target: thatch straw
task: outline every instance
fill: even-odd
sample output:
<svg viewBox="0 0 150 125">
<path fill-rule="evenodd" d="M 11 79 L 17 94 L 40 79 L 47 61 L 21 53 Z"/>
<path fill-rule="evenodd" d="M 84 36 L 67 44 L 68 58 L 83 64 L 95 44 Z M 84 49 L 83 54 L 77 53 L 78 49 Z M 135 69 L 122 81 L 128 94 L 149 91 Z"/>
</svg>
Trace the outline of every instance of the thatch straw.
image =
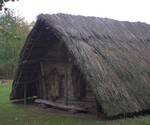
<svg viewBox="0 0 150 125">
<path fill-rule="evenodd" d="M 124 22 L 103 18 L 89 17 L 66 15 L 67 14 L 45 15 L 42 14 L 38 16 L 38 20 L 43 20 L 44 22 L 43 26 L 49 29 L 51 34 L 55 36 L 67 46 L 68 50 L 74 57 L 77 65 L 90 85 L 97 99 L 103 110 L 108 116 L 112 116 L 117 115 L 123 113 L 130 113 L 138 112 L 143 110 L 150 109 L 150 25 L 144 23 L 138 22 L 133 23 L 129 22 Z M 11 98 L 15 99 L 17 96 L 16 94 Z M 32 43 L 31 39 L 26 42 Z M 34 29 L 38 26 L 37 24 Z"/>
</svg>

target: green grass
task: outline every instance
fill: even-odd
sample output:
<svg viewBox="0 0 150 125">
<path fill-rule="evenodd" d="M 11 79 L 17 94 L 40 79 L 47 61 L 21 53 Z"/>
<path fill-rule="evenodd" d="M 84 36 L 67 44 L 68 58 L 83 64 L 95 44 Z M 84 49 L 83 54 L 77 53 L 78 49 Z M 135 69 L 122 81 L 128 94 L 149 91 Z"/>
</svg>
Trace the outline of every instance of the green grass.
<svg viewBox="0 0 150 125">
<path fill-rule="evenodd" d="M 32 112 L 32 111 L 27 110 L 9 102 L 9 94 L 11 90 L 11 85 L 9 84 L 0 84 L 0 125 L 150 125 L 150 115 L 145 116 L 137 118 L 124 119 L 120 120 L 116 120 L 110 121 L 111 120 L 105 121 L 101 121 L 82 119 L 74 118 L 70 117 L 70 118 L 64 116 L 44 115 Z"/>
</svg>

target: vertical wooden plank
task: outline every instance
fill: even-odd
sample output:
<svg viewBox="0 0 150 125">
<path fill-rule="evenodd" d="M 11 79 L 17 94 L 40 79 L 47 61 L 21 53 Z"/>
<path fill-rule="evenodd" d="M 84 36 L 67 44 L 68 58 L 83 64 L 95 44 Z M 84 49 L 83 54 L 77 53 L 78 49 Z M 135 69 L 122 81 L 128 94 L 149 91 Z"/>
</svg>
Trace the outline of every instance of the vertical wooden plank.
<svg viewBox="0 0 150 125">
<path fill-rule="evenodd" d="M 43 98 L 43 93 L 42 80 L 42 74 L 40 70 L 39 75 L 39 98 L 43 99 L 41 98 Z"/>
<path fill-rule="evenodd" d="M 72 65 L 69 61 L 68 66 L 68 84 L 67 82 L 68 88 L 68 92 L 67 90 L 68 94 L 68 104 L 70 100 L 74 95 L 74 94 L 73 90 L 74 92 L 73 87 L 71 73 L 72 69 Z"/>
<path fill-rule="evenodd" d="M 46 84 L 45 75 L 44 71 L 43 62 L 40 62 L 41 71 L 42 75 L 42 81 L 43 95 L 43 99 L 46 100 Z"/>
<path fill-rule="evenodd" d="M 96 108 L 97 112 L 96 112 L 98 119 L 100 117 L 100 113 L 101 109 L 100 105 L 97 99 L 96 98 L 95 96 Z"/>
<path fill-rule="evenodd" d="M 41 97 L 40 96 L 39 87 L 39 82 L 37 80 L 36 84 L 37 94 L 37 98 Z"/>
<path fill-rule="evenodd" d="M 69 99 L 70 89 L 69 91 L 72 81 L 71 74 L 71 70 L 72 64 L 70 63 L 71 61 L 69 58 L 69 54 L 66 47 L 65 47 L 64 51 L 65 50 L 64 54 L 65 52 L 65 58 L 66 56 L 65 61 L 65 76 L 64 91 L 64 102 L 67 106 L 68 105 Z"/>
<path fill-rule="evenodd" d="M 25 82 L 24 84 L 24 105 L 26 105 L 27 99 L 26 93 L 27 91 L 27 86 Z"/>
<path fill-rule="evenodd" d="M 42 98 L 43 97 L 42 84 L 42 76 L 40 76 L 39 86 L 39 90 L 40 94 L 39 92 L 39 98 Z"/>
<path fill-rule="evenodd" d="M 68 103 L 68 65 L 66 60 L 65 73 L 65 78 L 64 91 L 65 92 L 64 95 L 65 99 L 64 97 L 65 101 L 64 99 L 66 106 Z"/>
</svg>

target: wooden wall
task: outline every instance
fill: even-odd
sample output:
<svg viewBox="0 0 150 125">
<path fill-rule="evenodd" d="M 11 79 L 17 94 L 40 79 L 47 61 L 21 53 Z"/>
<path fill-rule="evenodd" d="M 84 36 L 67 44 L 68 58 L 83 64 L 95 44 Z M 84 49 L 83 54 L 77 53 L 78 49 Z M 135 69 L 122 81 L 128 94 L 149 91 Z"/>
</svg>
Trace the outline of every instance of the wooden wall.
<svg viewBox="0 0 150 125">
<path fill-rule="evenodd" d="M 75 87 L 77 87 L 75 82 L 77 81 L 73 78 L 74 66 L 73 61 L 71 62 L 67 61 L 70 60 L 67 58 L 70 58 L 68 53 L 66 52 L 65 47 L 59 46 L 58 44 L 54 44 L 49 47 L 49 50 L 41 63 L 43 68 L 44 76 L 42 76 L 42 71 L 40 71 L 39 76 L 39 98 L 44 98 L 43 84 L 45 84 L 46 92 L 46 100 L 53 101 L 59 103 L 71 105 L 76 105 L 80 107 L 87 107 L 87 111 L 95 113 L 96 111 L 96 106 L 95 99 L 94 95 L 89 86 L 82 77 L 82 75 L 79 70 L 80 76 L 79 74 L 78 76 L 79 78 L 77 79 L 83 79 L 78 81 L 82 86 L 84 80 L 85 88 L 85 95 L 82 96 L 84 97 L 77 97 L 75 94 Z M 59 90 L 59 92 L 54 91 L 52 95 L 51 90 L 51 88 L 54 88 L 53 90 Z M 52 86 L 52 84 L 55 84 L 53 87 Z M 54 82 L 58 83 L 56 84 Z M 59 88 L 58 85 L 59 83 Z"/>
<path fill-rule="evenodd" d="M 69 92 L 68 97 L 68 101 L 70 105 L 77 105 L 84 108 L 86 107 L 88 112 L 96 113 L 96 106 L 95 97 L 90 87 L 86 81 L 85 81 L 83 76 L 79 70 L 78 69 L 76 78 L 73 78 L 73 74 L 75 73 L 76 75 L 74 68 L 74 66 L 72 66 L 71 71 L 71 81 L 69 85 L 68 84 Z M 77 91 L 78 94 L 76 94 L 76 91 Z M 79 90 L 75 90 L 76 89 L 77 89 Z"/>
</svg>

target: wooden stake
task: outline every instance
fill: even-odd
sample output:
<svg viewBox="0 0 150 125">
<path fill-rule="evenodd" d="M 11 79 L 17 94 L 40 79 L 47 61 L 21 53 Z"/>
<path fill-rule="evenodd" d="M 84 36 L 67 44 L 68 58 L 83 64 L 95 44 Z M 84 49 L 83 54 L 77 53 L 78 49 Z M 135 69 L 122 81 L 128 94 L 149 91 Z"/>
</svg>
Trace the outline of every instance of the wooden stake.
<svg viewBox="0 0 150 125">
<path fill-rule="evenodd" d="M 24 105 L 26 105 L 27 98 L 26 95 L 27 87 L 25 82 L 24 85 Z"/>
</svg>

